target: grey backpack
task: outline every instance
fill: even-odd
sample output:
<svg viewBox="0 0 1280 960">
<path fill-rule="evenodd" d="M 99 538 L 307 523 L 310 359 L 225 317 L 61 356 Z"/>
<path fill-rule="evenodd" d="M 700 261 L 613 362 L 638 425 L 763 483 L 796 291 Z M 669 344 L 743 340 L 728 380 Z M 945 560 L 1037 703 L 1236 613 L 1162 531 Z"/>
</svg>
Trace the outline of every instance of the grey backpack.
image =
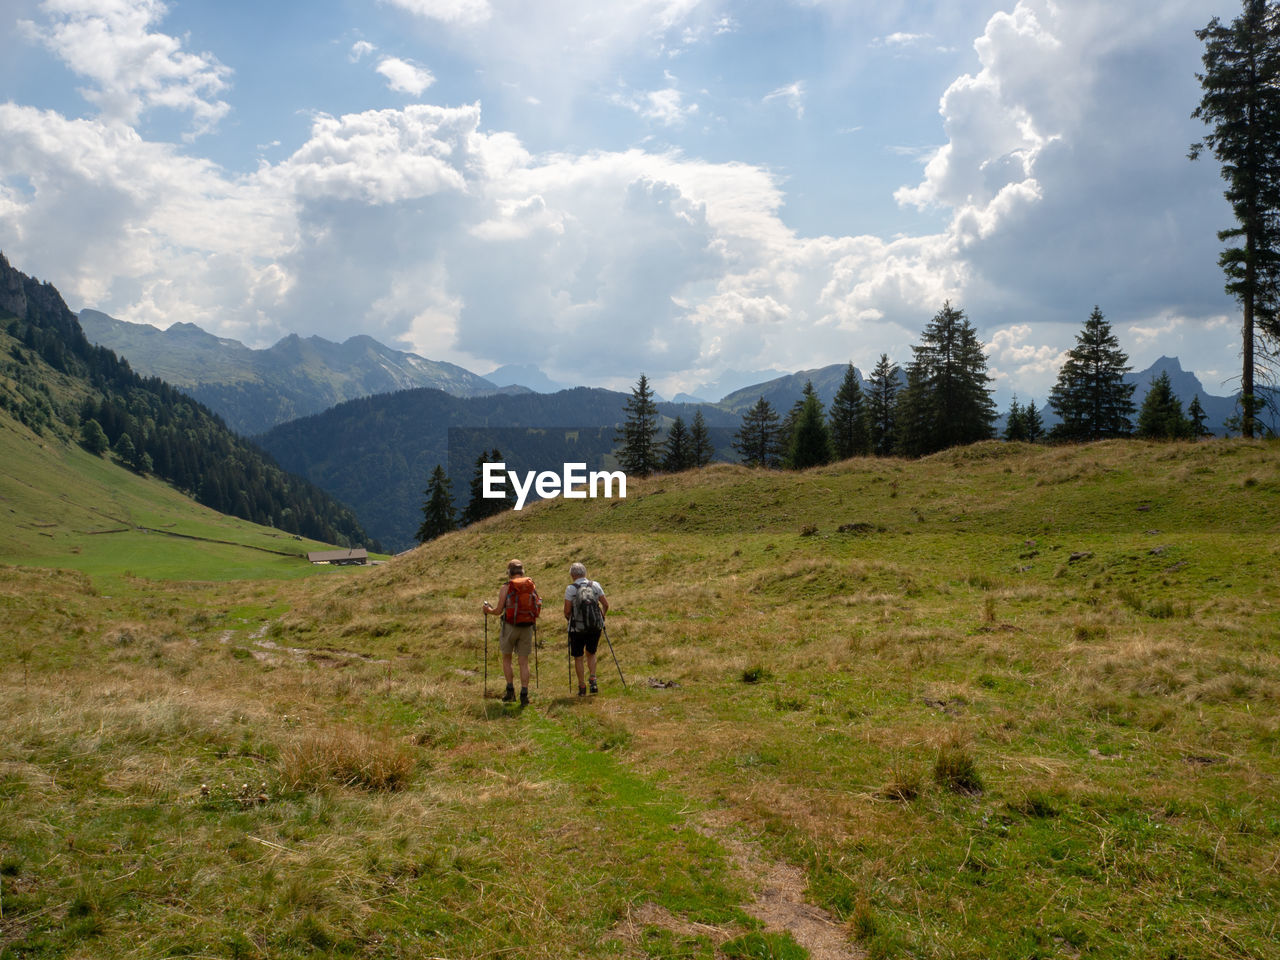
<svg viewBox="0 0 1280 960">
<path fill-rule="evenodd" d="M 569 629 L 576 633 L 596 632 L 603 628 L 604 618 L 596 590 L 590 581 L 584 581 L 577 584 L 577 591 L 572 601 Z"/>
</svg>

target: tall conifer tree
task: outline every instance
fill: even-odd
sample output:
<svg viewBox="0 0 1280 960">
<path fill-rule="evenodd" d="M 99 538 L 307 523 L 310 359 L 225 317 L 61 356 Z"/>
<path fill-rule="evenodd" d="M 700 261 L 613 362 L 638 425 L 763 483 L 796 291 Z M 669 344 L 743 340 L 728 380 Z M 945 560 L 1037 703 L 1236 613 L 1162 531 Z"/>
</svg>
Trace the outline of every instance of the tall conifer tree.
<svg viewBox="0 0 1280 960">
<path fill-rule="evenodd" d="M 1037 407 L 1033 398 L 1030 403 L 1023 406 L 1022 413 L 1023 429 L 1027 442 L 1038 442 L 1042 440 L 1045 434 L 1043 419 Z"/>
<path fill-rule="evenodd" d="M 664 446 L 664 455 L 661 468 L 666 472 L 671 473 L 680 472 L 693 466 L 693 454 L 689 432 L 686 428 L 682 418 L 677 416 L 668 431 Z"/>
<path fill-rule="evenodd" d="M 504 498 L 485 498 L 483 494 L 483 468 L 486 463 L 499 463 L 504 461 L 500 449 L 495 449 L 482 453 L 477 459 L 469 491 L 469 501 L 462 514 L 461 523 L 467 525 L 502 512 L 513 504 L 514 496 L 508 485 L 504 485 L 505 494 Z"/>
<path fill-rule="evenodd" d="M 1026 441 L 1025 417 L 1024 408 L 1019 404 L 1015 393 L 1012 399 L 1006 419 L 1006 425 L 1003 437 L 1006 441 L 1013 442 Z"/>
<path fill-rule="evenodd" d="M 867 382 L 868 390 L 867 400 L 869 436 L 872 453 L 877 456 L 889 456 L 897 445 L 896 415 L 900 385 L 900 374 L 898 365 L 889 361 L 888 355 L 882 353 Z"/>
<path fill-rule="evenodd" d="M 830 429 L 834 456 L 839 460 L 866 455 L 870 449 L 870 440 L 866 404 L 854 365 L 849 362 L 843 380 L 833 400 L 830 412 Z"/>
<path fill-rule="evenodd" d="M 758 466 L 774 468 L 780 466 L 782 453 L 782 442 L 781 427 L 777 413 L 766 399 L 760 397 L 757 403 L 743 415 L 741 427 L 735 436 L 733 446 L 747 466 Z"/>
<path fill-rule="evenodd" d="M 1130 370 L 1128 358 L 1096 305 L 1069 354 L 1050 393 L 1049 404 L 1062 420 L 1051 432 L 1054 439 L 1079 442 L 1131 435 L 1132 431 L 1130 416 L 1134 413 L 1133 385 L 1125 383 L 1124 374 Z"/>
<path fill-rule="evenodd" d="M 1227 277 L 1226 290 L 1237 298 L 1242 308 L 1241 430 L 1246 437 L 1255 436 L 1261 405 L 1256 389 L 1255 346 L 1269 339 L 1273 354 L 1280 344 L 1280 6 L 1266 0 L 1244 0 L 1242 13 L 1228 26 L 1215 17 L 1195 35 L 1205 44 L 1203 74 L 1197 74 L 1204 94 L 1192 115 L 1212 128 L 1203 140 L 1191 145 L 1190 156 L 1194 161 L 1207 145 L 1221 165 L 1227 187 L 1225 194 L 1238 226 L 1220 231 L 1218 239 L 1231 242 L 1218 259 Z"/>
<path fill-rule="evenodd" d="M 830 433 L 825 418 L 822 404 L 811 382 L 807 380 L 791 433 L 787 456 L 787 465 L 793 469 L 799 470 L 831 462 L 832 457 Z"/>
<path fill-rule="evenodd" d="M 1212 436 L 1212 432 L 1206 428 L 1207 415 L 1197 395 L 1193 399 L 1187 411 L 1188 420 L 1192 423 L 1194 437 Z"/>
<path fill-rule="evenodd" d="M 432 473 L 425 494 L 426 498 L 423 507 L 423 521 L 416 534 L 416 539 L 422 544 L 456 528 L 454 504 L 451 491 L 451 483 L 442 466 L 438 464 Z"/>
<path fill-rule="evenodd" d="M 702 411 L 698 409 L 695 414 L 690 431 L 690 443 L 693 467 L 702 467 L 708 465 L 711 461 L 715 451 Z"/>
<path fill-rule="evenodd" d="M 907 385 L 899 405 L 899 450 L 909 455 L 920 455 L 993 437 L 996 408 L 990 392 L 985 355 L 975 330 L 962 311 L 953 307 L 948 300 L 923 331 L 921 343 L 912 347 L 914 358 L 907 370 Z"/>
<path fill-rule="evenodd" d="M 1189 439 L 1194 433 L 1194 425 L 1183 413 L 1181 402 L 1174 393 L 1168 373 L 1163 371 L 1152 383 L 1139 411 L 1137 433 L 1139 437 L 1150 439 Z"/>
<path fill-rule="evenodd" d="M 618 455 L 619 462 L 625 472 L 639 476 L 648 476 L 659 468 L 662 458 L 661 444 L 656 440 L 659 430 L 659 416 L 656 404 L 646 376 L 642 373 L 630 399 L 625 404 L 626 419 L 620 434 L 614 439 L 622 441 L 622 447 Z"/>
</svg>

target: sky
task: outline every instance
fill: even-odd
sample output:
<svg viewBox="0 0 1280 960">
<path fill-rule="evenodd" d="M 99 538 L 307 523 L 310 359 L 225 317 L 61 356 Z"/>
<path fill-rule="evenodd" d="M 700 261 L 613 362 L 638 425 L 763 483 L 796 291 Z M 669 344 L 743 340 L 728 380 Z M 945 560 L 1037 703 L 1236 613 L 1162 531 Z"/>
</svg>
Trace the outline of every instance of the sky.
<svg viewBox="0 0 1280 960">
<path fill-rule="evenodd" d="M 1094 305 L 1106 315 L 1136 371 L 1163 355 L 1178 356 L 1214 395 L 1239 389 L 1239 309 L 1224 292 L 1216 233 L 1232 223 L 1216 161 L 1186 159 L 1205 126 L 1189 117 L 1199 100 L 1200 26 L 1241 9 L 1225 0 L 760 0 L 256 0 L 0 0 L 0 248 L 16 268 L 56 284 L 70 305 L 162 327 L 181 320 L 259 348 L 291 333 L 340 341 L 357 334 L 483 374 L 504 363 L 534 363 L 555 381 L 629 389 L 643 371 L 664 396 L 764 370 L 802 370 L 850 360 L 866 374 L 882 353 L 902 365 L 944 301 L 963 309 L 985 345 L 997 401 L 1043 399 Z"/>
</svg>

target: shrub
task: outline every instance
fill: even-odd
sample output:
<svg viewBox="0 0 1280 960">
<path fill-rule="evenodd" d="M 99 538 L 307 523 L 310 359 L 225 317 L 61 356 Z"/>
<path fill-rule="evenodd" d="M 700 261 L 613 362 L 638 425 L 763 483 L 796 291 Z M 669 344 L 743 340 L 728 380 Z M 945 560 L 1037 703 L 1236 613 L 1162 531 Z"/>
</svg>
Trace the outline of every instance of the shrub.
<svg viewBox="0 0 1280 960">
<path fill-rule="evenodd" d="M 908 803 L 917 798 L 920 792 L 921 783 L 919 775 L 914 771 L 894 769 L 891 772 L 891 780 L 879 792 L 880 797 L 897 802 Z"/>
<path fill-rule="evenodd" d="M 321 732 L 311 732 L 299 738 L 283 750 L 281 756 L 283 782 L 288 788 L 298 790 L 319 790 L 329 785 L 353 786 L 373 790 L 397 791 L 407 785 L 416 766 L 416 759 L 404 745 L 376 738 L 364 732 L 347 728 L 334 728 Z"/>
<path fill-rule="evenodd" d="M 939 747 L 934 767 L 934 780 L 941 786 L 960 794 L 972 796 L 982 793 L 983 785 L 975 761 L 966 742 L 957 734 L 951 734 Z"/>
</svg>

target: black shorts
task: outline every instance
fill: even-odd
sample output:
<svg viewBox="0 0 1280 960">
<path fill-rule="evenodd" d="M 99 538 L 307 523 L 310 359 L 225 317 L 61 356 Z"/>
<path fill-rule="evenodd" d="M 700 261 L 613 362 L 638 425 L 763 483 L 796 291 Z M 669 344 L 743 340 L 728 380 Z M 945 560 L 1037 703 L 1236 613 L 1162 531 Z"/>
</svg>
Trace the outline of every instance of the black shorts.
<svg viewBox="0 0 1280 960">
<path fill-rule="evenodd" d="M 597 630 L 580 632 L 570 631 L 569 636 L 572 657 L 577 658 L 583 656 L 584 651 L 592 655 L 596 654 L 601 633 Z"/>
</svg>

